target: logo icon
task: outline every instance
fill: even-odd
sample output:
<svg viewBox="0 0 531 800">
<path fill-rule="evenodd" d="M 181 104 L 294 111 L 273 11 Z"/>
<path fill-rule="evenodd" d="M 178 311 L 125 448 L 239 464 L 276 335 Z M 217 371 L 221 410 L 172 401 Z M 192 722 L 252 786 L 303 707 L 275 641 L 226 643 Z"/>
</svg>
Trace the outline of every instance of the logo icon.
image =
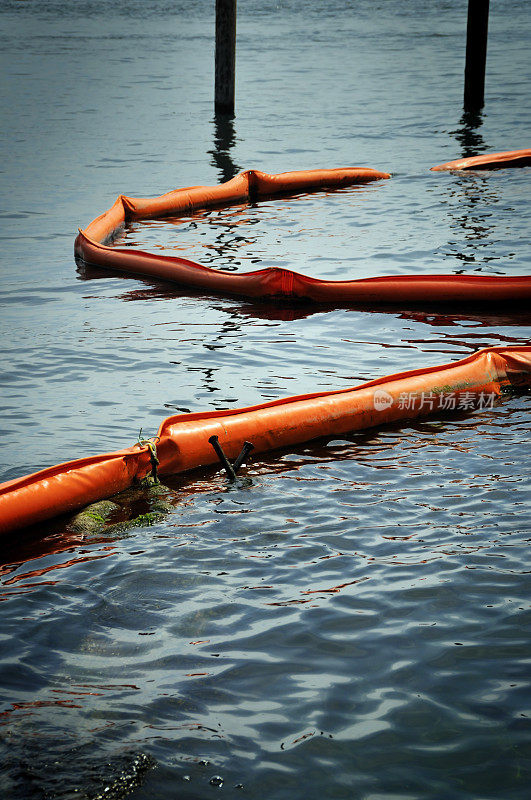
<svg viewBox="0 0 531 800">
<path fill-rule="evenodd" d="M 383 411 L 388 408 L 393 404 L 393 396 L 386 391 L 382 389 L 377 389 L 374 393 L 373 398 L 373 402 L 375 410 L 379 411 Z"/>
</svg>

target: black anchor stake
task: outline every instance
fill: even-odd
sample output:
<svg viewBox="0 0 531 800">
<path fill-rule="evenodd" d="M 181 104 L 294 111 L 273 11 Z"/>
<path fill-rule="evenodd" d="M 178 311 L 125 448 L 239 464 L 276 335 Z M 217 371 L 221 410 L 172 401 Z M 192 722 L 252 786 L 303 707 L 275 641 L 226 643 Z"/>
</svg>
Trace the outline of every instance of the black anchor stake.
<svg viewBox="0 0 531 800">
<path fill-rule="evenodd" d="M 253 444 L 245 440 L 242 449 L 240 453 L 234 462 L 233 465 L 234 472 L 237 473 L 242 464 L 246 461 L 247 457 L 254 448 Z"/>
<path fill-rule="evenodd" d="M 224 452 L 221 446 L 217 435 L 213 435 L 208 440 L 214 449 L 230 480 L 235 480 L 237 472 L 249 454 L 255 448 L 252 443 L 245 441 L 242 450 L 234 462 L 234 464 L 231 464 Z"/>
</svg>

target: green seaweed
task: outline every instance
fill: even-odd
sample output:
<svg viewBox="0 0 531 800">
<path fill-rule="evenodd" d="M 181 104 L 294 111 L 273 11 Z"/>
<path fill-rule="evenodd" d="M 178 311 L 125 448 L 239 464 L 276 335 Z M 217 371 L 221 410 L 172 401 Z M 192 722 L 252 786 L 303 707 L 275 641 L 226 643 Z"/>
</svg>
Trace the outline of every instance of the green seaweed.
<svg viewBox="0 0 531 800">
<path fill-rule="evenodd" d="M 173 511 L 174 505 L 165 497 L 170 492 L 167 488 L 153 481 L 145 480 L 135 486 L 121 493 L 114 496 L 112 500 L 99 501 L 88 506 L 71 518 L 67 526 L 68 530 L 87 535 L 106 534 L 121 534 L 135 527 L 151 527 Z M 144 504 L 147 500 L 148 510 L 135 515 L 129 519 L 114 521 L 129 505 L 140 503 Z"/>
<path fill-rule="evenodd" d="M 102 500 L 88 506 L 73 517 L 70 521 L 68 528 L 74 531 L 84 533 L 92 533 L 100 531 L 107 523 L 108 518 L 114 513 L 119 510 L 119 506 L 115 503 L 109 500 Z"/>
</svg>

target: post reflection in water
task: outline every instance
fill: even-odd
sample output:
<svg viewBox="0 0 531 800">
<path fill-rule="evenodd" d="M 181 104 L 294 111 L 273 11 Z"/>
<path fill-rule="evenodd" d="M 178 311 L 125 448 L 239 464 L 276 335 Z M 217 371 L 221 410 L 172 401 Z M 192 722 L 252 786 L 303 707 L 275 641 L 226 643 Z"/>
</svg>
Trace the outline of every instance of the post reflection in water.
<svg viewBox="0 0 531 800">
<path fill-rule="evenodd" d="M 469 173 L 459 173 L 449 191 L 449 196 L 452 201 L 449 206 L 449 212 L 452 217 L 451 228 L 460 229 L 465 233 L 462 239 L 448 242 L 450 254 L 464 266 L 453 271 L 460 275 L 472 267 L 474 271 L 501 274 L 505 271 L 488 266 L 490 262 L 498 260 L 499 256 L 489 255 L 486 250 L 492 243 L 491 237 L 493 225 L 489 224 L 492 214 L 491 206 L 499 202 L 499 198 L 487 174 Z M 478 155 L 488 149 L 480 130 L 484 120 L 481 112 L 464 112 L 460 119 L 458 128 L 451 132 L 461 147 L 461 158 Z"/>
<path fill-rule="evenodd" d="M 214 125 L 214 149 L 209 151 L 212 156 L 211 165 L 217 168 L 220 174 L 220 182 L 224 182 L 230 180 L 242 170 L 233 160 L 230 152 L 237 141 L 234 124 L 234 117 L 229 114 L 216 114 L 212 121 Z"/>
<path fill-rule="evenodd" d="M 466 158 L 479 155 L 487 149 L 482 135 L 479 130 L 483 123 L 483 116 L 481 112 L 464 112 L 459 122 L 460 127 L 452 133 L 462 148 L 461 157 Z"/>
<path fill-rule="evenodd" d="M 212 121 L 214 126 L 214 148 L 209 151 L 211 157 L 211 164 L 219 171 L 219 183 L 229 181 L 242 171 L 241 167 L 233 161 L 231 151 L 237 140 L 233 115 L 225 113 L 216 113 Z M 218 225 L 217 215 L 213 217 L 214 239 L 210 248 L 213 252 L 213 260 L 221 256 L 225 262 L 221 268 L 229 270 L 237 270 L 240 264 L 237 258 L 239 243 L 246 241 L 243 237 L 235 235 L 235 226 L 243 220 L 238 219 L 245 207 L 235 211 L 230 211 L 222 225 Z M 214 264 L 209 263 L 212 259 L 207 259 L 204 263 L 209 266 Z M 210 221 L 208 212 L 206 218 Z"/>
</svg>

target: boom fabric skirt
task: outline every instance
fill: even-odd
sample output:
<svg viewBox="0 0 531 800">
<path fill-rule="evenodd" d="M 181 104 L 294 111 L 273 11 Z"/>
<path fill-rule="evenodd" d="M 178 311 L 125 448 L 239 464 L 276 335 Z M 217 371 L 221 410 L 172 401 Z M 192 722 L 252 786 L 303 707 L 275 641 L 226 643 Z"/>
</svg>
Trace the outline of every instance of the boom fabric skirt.
<svg viewBox="0 0 531 800">
<path fill-rule="evenodd" d="M 117 230 L 128 221 L 187 213 L 191 211 L 289 193 L 361 184 L 391 177 L 388 173 L 365 168 L 336 169 L 290 172 L 274 175 L 252 170 L 244 171 L 228 182 L 212 187 L 199 186 L 176 190 L 152 199 L 131 198 L 121 195 L 110 209 L 90 223 L 85 230 L 80 230 L 75 242 L 75 255 L 86 263 L 127 273 L 153 277 L 212 293 L 250 298 L 282 297 L 334 305 L 418 303 L 480 303 L 521 302 L 531 298 L 531 276 L 433 275 L 411 275 L 375 277 L 355 280 L 339 281 L 319 280 L 284 268 L 268 268 L 248 273 L 226 273 L 183 258 L 153 254 L 139 250 L 115 248 L 106 244 Z"/>
<path fill-rule="evenodd" d="M 321 437 L 335 436 L 388 423 L 459 409 L 483 408 L 506 386 L 529 386 L 531 382 L 531 346 L 525 347 L 500 347 L 485 349 L 452 364 L 403 372 L 368 382 L 353 388 L 296 396 L 241 409 L 183 414 L 167 418 L 160 426 L 157 437 L 124 450 L 67 462 L 0 485 L 0 532 L 5 533 L 44 521 L 120 492 L 151 473 L 154 448 L 159 459 L 159 475 L 180 473 L 215 463 L 217 458 L 208 439 L 216 434 L 229 458 L 236 458 L 245 440 L 251 440 L 257 453 L 294 446 Z"/>
</svg>

